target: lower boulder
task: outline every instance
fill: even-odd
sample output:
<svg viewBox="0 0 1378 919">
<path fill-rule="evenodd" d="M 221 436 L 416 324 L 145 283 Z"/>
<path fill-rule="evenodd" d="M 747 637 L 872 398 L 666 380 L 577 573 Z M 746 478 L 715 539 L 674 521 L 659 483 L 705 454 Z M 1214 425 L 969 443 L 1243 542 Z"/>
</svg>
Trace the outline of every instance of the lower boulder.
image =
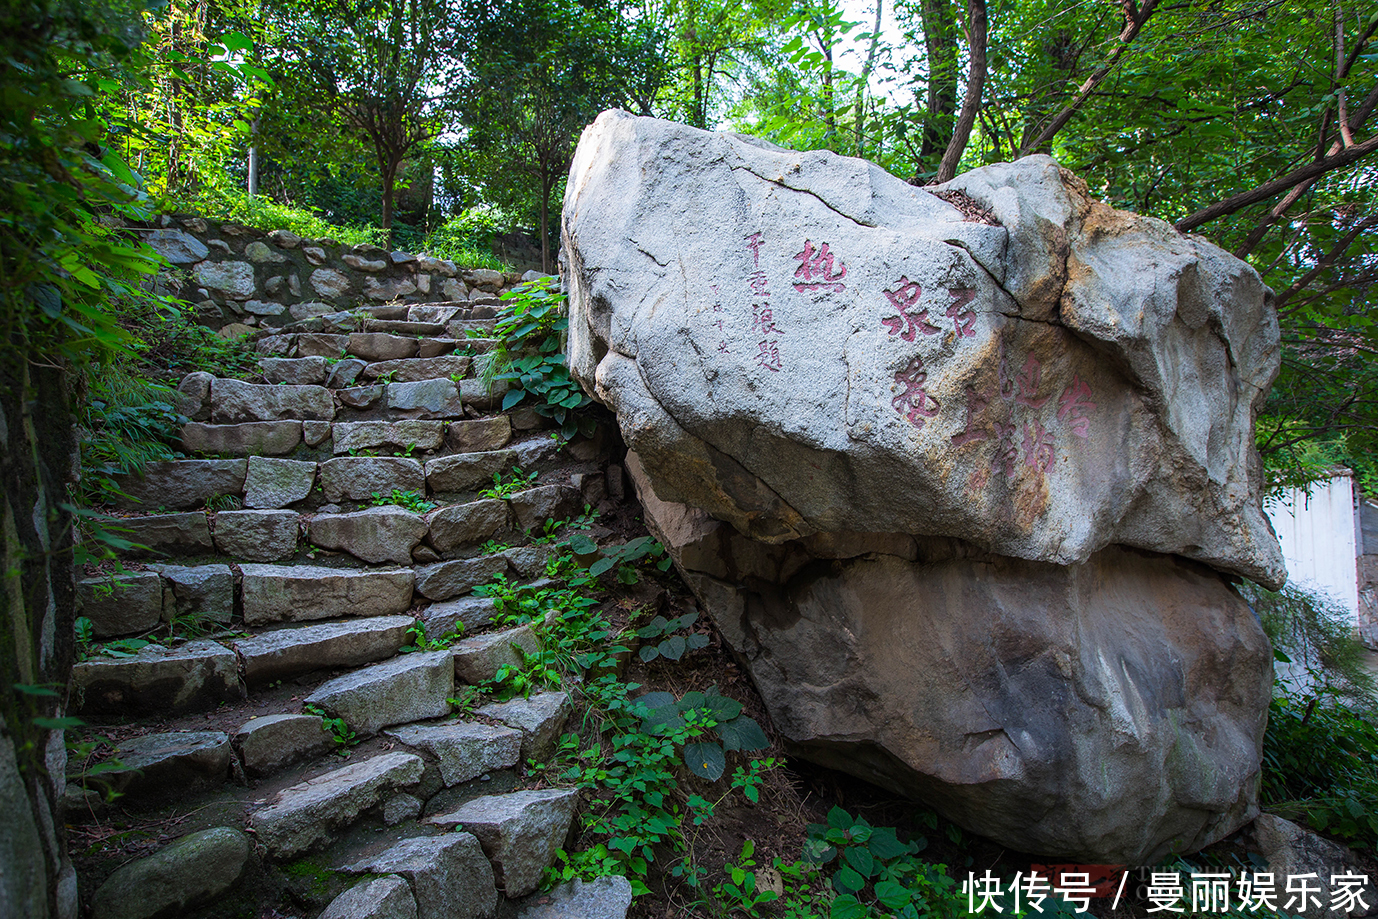
<svg viewBox="0 0 1378 919">
<path fill-rule="evenodd" d="M 774 545 L 753 541 L 699 511 L 655 499 L 633 454 L 629 459 L 650 522 L 735 651 L 744 659 L 778 730 L 800 756 L 929 803 L 954 822 L 1019 851 L 1098 863 L 1145 864 L 1171 852 L 1193 852 L 1253 820 L 1271 675 L 1271 648 L 1253 612 L 1220 575 L 1195 562 L 1136 550 L 1107 547 L 1080 565 L 1065 566 L 990 555 L 959 541 L 872 534 L 833 534 Z"/>
</svg>

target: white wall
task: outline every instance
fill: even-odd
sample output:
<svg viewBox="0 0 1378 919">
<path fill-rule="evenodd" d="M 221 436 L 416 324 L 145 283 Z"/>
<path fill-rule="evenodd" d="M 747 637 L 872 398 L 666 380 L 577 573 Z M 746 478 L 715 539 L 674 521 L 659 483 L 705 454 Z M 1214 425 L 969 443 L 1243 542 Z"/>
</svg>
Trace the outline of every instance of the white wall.
<svg viewBox="0 0 1378 919">
<path fill-rule="evenodd" d="M 1265 501 L 1265 509 L 1278 535 L 1289 575 L 1289 584 L 1327 593 L 1350 613 L 1356 629 L 1358 625 L 1358 606 L 1356 520 L 1352 478 L 1346 474 L 1313 484 L 1309 494 L 1301 490 L 1291 490 L 1282 498 Z"/>
</svg>

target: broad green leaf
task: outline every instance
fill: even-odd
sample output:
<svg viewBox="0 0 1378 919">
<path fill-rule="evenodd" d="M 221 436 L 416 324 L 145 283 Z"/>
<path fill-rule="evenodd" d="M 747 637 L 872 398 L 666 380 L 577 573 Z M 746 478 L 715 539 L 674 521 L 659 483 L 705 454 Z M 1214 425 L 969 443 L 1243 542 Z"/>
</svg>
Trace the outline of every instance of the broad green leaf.
<svg viewBox="0 0 1378 919">
<path fill-rule="evenodd" d="M 721 777 L 726 765 L 725 755 L 722 747 L 716 743 L 706 742 L 693 742 L 684 744 L 683 759 L 692 774 L 714 781 Z"/>
<path fill-rule="evenodd" d="M 721 738 L 726 749 L 736 751 L 751 751 L 767 749 L 770 745 L 769 740 L 755 720 L 747 716 L 740 716 L 726 723 L 719 723 L 715 729 Z"/>
</svg>

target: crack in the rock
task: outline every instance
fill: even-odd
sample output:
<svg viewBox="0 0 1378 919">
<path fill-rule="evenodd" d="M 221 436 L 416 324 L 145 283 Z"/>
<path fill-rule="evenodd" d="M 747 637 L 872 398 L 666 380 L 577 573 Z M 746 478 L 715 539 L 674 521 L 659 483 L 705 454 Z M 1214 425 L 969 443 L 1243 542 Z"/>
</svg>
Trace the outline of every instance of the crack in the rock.
<svg viewBox="0 0 1378 919">
<path fill-rule="evenodd" d="M 762 181 L 794 192 L 808 195 L 815 198 L 828 209 L 843 218 L 859 226 L 875 229 L 877 225 L 856 218 L 839 210 L 812 190 L 793 186 L 784 181 L 783 175 L 777 179 L 762 175 L 745 162 L 738 165 L 730 165 L 731 169 L 735 170 L 742 169 Z"/>
</svg>

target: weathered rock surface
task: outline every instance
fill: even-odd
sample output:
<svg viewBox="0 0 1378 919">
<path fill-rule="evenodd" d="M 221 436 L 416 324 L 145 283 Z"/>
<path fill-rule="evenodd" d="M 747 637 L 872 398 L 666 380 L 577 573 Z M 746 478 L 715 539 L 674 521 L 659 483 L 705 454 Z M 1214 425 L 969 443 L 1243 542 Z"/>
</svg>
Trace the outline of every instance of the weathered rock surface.
<svg viewBox="0 0 1378 919">
<path fill-rule="evenodd" d="M 492 622 L 495 615 L 495 603 L 491 598 L 472 596 L 430 604 L 421 614 L 427 637 L 434 639 L 456 632 L 472 631 Z"/>
<path fill-rule="evenodd" d="M 746 658 L 776 726 L 800 754 L 929 802 L 955 821 L 1021 851 L 1099 862 L 1145 863 L 1171 850 L 1191 852 L 1251 819 L 1271 672 L 1267 643 L 1253 615 L 1217 571 L 1278 585 L 1286 574 L 1262 509 L 1252 424 L 1278 366 L 1277 323 L 1267 291 L 1248 265 L 1159 221 L 1109 210 L 1045 156 L 976 170 L 940 189 L 918 190 L 859 160 L 791 150 L 608 112 L 587 130 L 575 159 L 563 226 L 571 295 L 570 371 L 617 414 L 648 520 L 732 646 Z"/>
<path fill-rule="evenodd" d="M 357 884 L 334 899 L 318 919 L 418 919 L 418 910 L 415 898 L 407 881 L 396 875 L 387 875 Z"/>
<path fill-rule="evenodd" d="M 1260 814 L 1252 827 L 1254 840 L 1277 881 L 1278 903 L 1285 914 L 1303 916 L 1307 919 L 1322 919 L 1339 915 L 1365 915 L 1368 910 L 1332 910 L 1332 898 L 1339 885 L 1331 883 L 1334 876 L 1345 874 L 1356 875 L 1364 879 L 1362 886 L 1365 902 L 1372 906 L 1375 892 L 1372 879 L 1363 873 L 1355 853 L 1289 821 L 1271 814 Z M 1315 876 L 1307 881 L 1298 881 L 1296 893 L 1286 893 L 1288 881 L 1309 874 Z M 1303 899 L 1300 888 L 1304 883 L 1312 892 Z"/>
<path fill-rule="evenodd" d="M 306 698 L 305 703 L 318 706 L 333 716 L 343 718 L 350 728 L 362 734 L 373 734 L 385 727 L 447 715 L 451 709 L 447 700 L 453 694 L 454 671 L 448 650 L 407 654 L 386 662 L 352 672 L 322 684 Z"/>
<path fill-rule="evenodd" d="M 320 669 L 351 667 L 383 660 L 394 655 L 406 641 L 406 632 L 415 620 L 407 616 L 364 616 L 354 620 L 266 631 L 234 642 L 234 647 L 243 664 L 245 679 L 251 684 L 264 683 Z"/>
<path fill-rule="evenodd" d="M 409 358 L 417 353 L 417 342 L 415 338 L 406 338 L 385 333 L 353 333 L 348 336 L 348 352 L 371 363 Z"/>
<path fill-rule="evenodd" d="M 207 424 L 192 422 L 184 426 L 181 433 L 183 450 L 190 453 L 201 453 L 247 455 L 281 455 L 292 453 L 302 442 L 302 423 L 298 421 L 255 421 L 232 424 Z"/>
<path fill-rule="evenodd" d="M 512 434 L 512 426 L 508 415 L 497 415 L 485 418 L 452 421 L 446 432 L 446 441 L 452 450 L 463 453 L 474 452 L 489 452 L 499 450 L 510 441 Z"/>
<path fill-rule="evenodd" d="M 324 385 L 330 368 L 326 358 L 319 356 L 308 356 L 296 358 L 264 358 L 258 362 L 266 383 L 274 384 Z"/>
<path fill-rule="evenodd" d="M 216 379 L 211 388 L 211 419 L 218 424 L 234 424 L 244 422 L 269 422 L 289 419 L 302 420 L 332 420 L 334 416 L 334 404 L 329 391 L 322 386 L 253 384 L 233 379 Z"/>
<path fill-rule="evenodd" d="M 427 462 L 425 469 L 426 480 L 432 490 L 438 492 L 464 492 L 492 484 L 494 474 L 509 475 L 518 459 L 516 452 L 509 450 L 460 454 L 434 459 Z"/>
<path fill-rule="evenodd" d="M 245 690 L 239 676 L 234 653 L 212 641 L 194 641 L 172 649 L 153 644 L 140 650 L 133 657 L 120 659 L 96 658 L 75 664 L 72 673 L 74 709 L 79 712 L 124 715 L 149 712 L 165 714 L 213 708 L 223 701 L 236 701 L 245 698 Z"/>
<path fill-rule="evenodd" d="M 380 855 L 360 861 L 347 870 L 358 873 L 402 875 L 411 883 L 417 902 L 419 919 L 492 919 L 499 903 L 492 870 L 477 839 L 468 833 L 453 833 L 439 836 L 411 838 L 400 842 Z"/>
<path fill-rule="evenodd" d="M 414 574 L 410 569 L 390 570 L 367 570 L 339 569 L 316 566 L 283 566 L 247 564 L 241 566 L 243 578 L 242 591 L 244 619 L 247 625 L 320 619 L 342 616 L 387 616 L 405 612 L 411 603 Z"/>
<path fill-rule="evenodd" d="M 569 696 L 563 692 L 543 692 L 524 698 L 515 698 L 506 702 L 488 704 L 474 712 L 522 731 L 521 759 L 543 759 L 551 753 L 573 709 Z"/>
<path fill-rule="evenodd" d="M 463 504 L 446 506 L 430 513 L 426 519 L 429 526 L 429 543 L 443 556 L 481 543 L 506 526 L 508 522 L 508 507 L 506 502 L 498 499 L 484 499 Z"/>
<path fill-rule="evenodd" d="M 1253 420 L 1279 365 L 1277 318 L 1254 270 L 1199 238 L 1181 235 L 1163 222 L 1113 210 L 1087 196 L 1085 186 L 1044 155 L 978 169 L 935 191 L 914 188 L 868 163 L 823 152 L 800 152 L 609 111 L 586 130 L 572 168 L 562 239 L 570 258 L 570 372 L 618 414 L 623 436 L 640 457 L 661 498 L 701 508 L 772 544 L 821 532 L 887 532 L 960 538 L 1002 555 L 1073 565 L 1112 543 L 1190 557 L 1273 586 L 1286 578 L 1280 551 L 1260 506 L 1261 471 L 1253 454 Z M 998 225 L 969 221 L 940 195 L 959 191 L 993 213 Z"/>
<path fill-rule="evenodd" d="M 339 457 L 320 464 L 320 484 L 327 500 L 333 502 L 344 500 L 367 501 L 375 494 L 390 495 L 394 489 L 425 494 L 425 480 L 421 463 L 411 458 L 373 457 Z"/>
<path fill-rule="evenodd" d="M 325 753 L 335 747 L 334 739 L 325 728 L 323 719 L 315 715 L 285 713 L 251 719 L 233 735 L 233 744 L 247 773 L 252 776 L 264 776 L 294 762 L 311 758 Z"/>
<path fill-rule="evenodd" d="M 250 857 L 252 847 L 249 838 L 239 830 L 226 827 L 216 827 L 181 837 L 152 855 L 124 865 L 108 878 L 91 898 L 91 919 L 173 919 L 214 900 L 234 887 L 238 882 Z"/>
<path fill-rule="evenodd" d="M 151 510 L 160 508 L 185 509 L 203 506 L 210 499 L 224 495 L 239 495 L 245 482 L 246 462 L 243 458 L 227 460 L 174 460 L 146 464 L 142 476 L 132 474 L 113 476 L 115 483 L 127 497 L 118 499 L 121 504 Z"/>
<path fill-rule="evenodd" d="M 405 745 L 424 751 L 436 758 L 442 779 L 446 786 L 452 786 L 478 777 L 491 770 L 508 768 L 518 763 L 522 736 L 519 731 L 475 722 L 451 722 L 435 724 L 410 724 L 385 732 Z"/>
<path fill-rule="evenodd" d="M 452 649 L 456 677 L 473 686 L 493 678 L 499 668 L 508 665 L 519 667 L 523 665 L 523 654 L 530 655 L 539 650 L 539 641 L 529 624 L 504 631 L 484 634 L 465 639 L 455 644 Z"/>
<path fill-rule="evenodd" d="M 289 557 L 295 553 L 300 533 L 300 516 L 291 510 L 258 510 L 223 511 L 216 514 L 214 537 L 217 548 L 224 555 L 255 562 L 270 562 Z"/>
<path fill-rule="evenodd" d="M 428 822 L 445 826 L 462 825 L 464 830 L 476 836 L 492 863 L 498 885 L 509 898 L 523 896 L 535 890 L 545 869 L 553 861 L 556 850 L 561 848 L 574 816 L 579 797 L 577 789 L 544 789 L 520 791 L 474 799 L 449 814 L 431 818 Z"/>
<path fill-rule="evenodd" d="M 109 517 L 106 526 L 119 537 L 146 548 L 128 551 L 132 555 L 145 555 L 149 554 L 169 556 L 207 552 L 213 547 L 206 515 L 200 512 L 152 515 L 141 517 Z"/>
<path fill-rule="evenodd" d="M 121 768 L 103 774 L 98 780 L 114 790 L 132 797 L 160 796 L 171 797 L 218 785 L 229 777 L 231 750 L 228 734 L 215 732 L 180 732 L 149 734 L 123 741 L 114 754 Z"/>
<path fill-rule="evenodd" d="M 557 886 L 545 894 L 530 898 L 523 906 L 517 919 L 625 919 L 630 908 L 633 894 L 631 885 L 624 876 L 605 876 L 586 883 L 577 879 Z"/>
<path fill-rule="evenodd" d="M 394 506 L 371 507 L 354 513 L 321 515 L 312 519 L 309 526 L 308 539 L 314 544 L 323 548 L 343 550 L 363 561 L 374 564 L 388 561 L 405 565 L 411 563 L 413 550 L 428 533 L 427 524 L 421 516 Z"/>
<path fill-rule="evenodd" d="M 582 496 L 578 490 L 566 485 L 550 485 L 526 489 L 510 496 L 509 502 L 519 529 L 525 532 L 538 529 L 548 520 L 561 520 L 570 518 L 578 514 L 582 506 Z"/>
<path fill-rule="evenodd" d="M 388 383 L 387 388 L 387 404 L 389 409 L 420 418 L 461 418 L 463 411 L 459 389 L 455 382 L 448 379 L 425 379 L 414 382 Z"/>
<path fill-rule="evenodd" d="M 79 614 L 91 620 L 93 635 L 98 638 L 134 634 L 147 631 L 157 625 L 163 615 L 163 593 L 162 580 L 156 572 L 144 571 L 101 577 L 86 578 L 76 582 Z"/>
<path fill-rule="evenodd" d="M 151 566 L 164 579 L 171 594 L 171 604 L 164 600 L 164 617 L 187 617 L 203 622 L 228 623 L 233 619 L 235 592 L 234 577 L 228 565 L 216 564 L 193 566 L 161 565 Z"/>
<path fill-rule="evenodd" d="M 508 564 L 504 558 L 495 555 L 423 565 L 416 568 L 416 591 L 430 600 L 445 600 L 466 594 L 474 587 L 487 582 L 496 574 L 506 572 Z"/>
<path fill-rule="evenodd" d="M 275 857 L 288 858 L 328 842 L 335 831 L 351 824 L 364 811 L 375 806 L 395 790 L 411 786 L 419 781 L 424 771 L 424 762 L 413 754 L 392 752 L 355 762 L 284 790 L 272 804 L 251 814 L 247 823 L 260 841 Z"/>
<path fill-rule="evenodd" d="M 447 355 L 431 357 L 379 362 L 368 366 L 362 375 L 368 379 L 386 378 L 394 382 L 412 382 L 434 379 L 455 379 L 464 377 L 469 368 L 470 358 L 466 356 Z"/>
<path fill-rule="evenodd" d="M 436 420 L 338 422 L 333 425 L 333 452 L 340 453 L 382 447 L 393 448 L 401 450 L 411 448 L 428 451 L 437 449 L 443 442 L 443 422 Z"/>
<path fill-rule="evenodd" d="M 313 462 L 252 456 L 247 459 L 247 472 L 244 489 L 246 507 L 254 509 L 274 509 L 286 507 L 307 497 L 315 480 L 317 465 Z"/>
</svg>

